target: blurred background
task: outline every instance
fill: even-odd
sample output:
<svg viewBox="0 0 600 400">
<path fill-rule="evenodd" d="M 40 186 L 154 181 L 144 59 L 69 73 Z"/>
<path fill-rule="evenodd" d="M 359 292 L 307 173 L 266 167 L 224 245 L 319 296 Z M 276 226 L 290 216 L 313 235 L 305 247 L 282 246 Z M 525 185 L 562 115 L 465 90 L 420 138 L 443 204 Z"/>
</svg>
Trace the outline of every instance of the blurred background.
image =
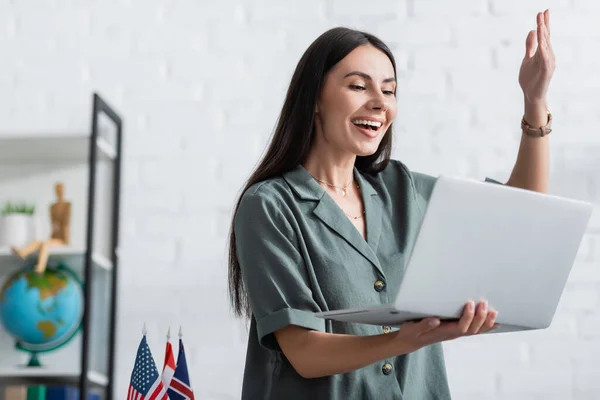
<svg viewBox="0 0 600 400">
<path fill-rule="evenodd" d="M 556 55 L 556 69 L 547 98 L 554 117 L 551 138 L 551 193 L 600 204 L 600 100 L 599 3 L 593 0 L 456 0 L 310 0 L 298 1 L 264 0 L 179 1 L 153 0 L 0 0 L 0 131 L 4 138 L 53 135 L 69 132 L 89 133 L 92 114 L 92 94 L 97 92 L 123 119 L 123 138 L 115 363 L 113 397 L 125 398 L 144 323 L 149 344 L 159 369 L 162 369 L 166 333 L 170 327 L 176 355 L 177 331 L 182 328 L 191 383 L 198 399 L 236 399 L 240 396 L 247 337 L 246 322 L 232 318 L 227 297 L 227 239 L 232 207 L 242 185 L 268 144 L 295 65 L 308 45 L 325 30 L 340 25 L 362 29 L 379 36 L 391 47 L 398 63 L 398 113 L 393 156 L 415 170 L 431 174 L 455 174 L 480 179 L 489 176 L 506 182 L 515 163 L 520 137 L 523 97 L 517 79 L 528 31 L 536 28 L 536 13 L 550 8 L 552 44 Z M 543 331 L 461 339 L 444 344 L 451 390 L 455 399 L 600 399 L 600 300 L 600 217 L 596 208 L 551 327 Z M 37 179 L 14 173 L 0 181 L 0 200 L 27 195 L 44 209 L 53 198 L 52 182 L 67 179 L 65 196 L 80 210 L 73 221 L 76 241 L 84 244 L 86 173 L 69 181 L 70 170 L 62 168 Z M 0 327 L 0 373 L 28 359 L 14 348 L 14 339 Z M 45 365 L 77 363 L 68 358 L 80 351 L 66 348 L 39 357 Z M 96 221 L 106 221 L 110 214 L 103 214 Z"/>
</svg>

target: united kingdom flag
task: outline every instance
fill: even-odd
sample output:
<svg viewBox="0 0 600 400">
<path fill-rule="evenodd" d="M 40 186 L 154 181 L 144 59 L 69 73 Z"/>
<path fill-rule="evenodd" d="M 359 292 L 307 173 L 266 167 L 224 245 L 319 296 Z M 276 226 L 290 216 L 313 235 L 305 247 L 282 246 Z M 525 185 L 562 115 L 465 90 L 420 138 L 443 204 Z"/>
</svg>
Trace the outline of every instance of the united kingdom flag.
<svg viewBox="0 0 600 400">
<path fill-rule="evenodd" d="M 179 345 L 179 349 L 176 369 L 168 389 L 168 395 L 170 400 L 194 400 L 194 395 L 190 384 L 184 348 L 180 332 Z"/>
<path fill-rule="evenodd" d="M 132 372 L 128 391 L 127 400 L 141 400 L 145 399 L 152 400 L 169 400 L 165 386 L 163 385 L 154 360 L 147 342 L 145 333 L 138 348 L 135 364 Z"/>
</svg>

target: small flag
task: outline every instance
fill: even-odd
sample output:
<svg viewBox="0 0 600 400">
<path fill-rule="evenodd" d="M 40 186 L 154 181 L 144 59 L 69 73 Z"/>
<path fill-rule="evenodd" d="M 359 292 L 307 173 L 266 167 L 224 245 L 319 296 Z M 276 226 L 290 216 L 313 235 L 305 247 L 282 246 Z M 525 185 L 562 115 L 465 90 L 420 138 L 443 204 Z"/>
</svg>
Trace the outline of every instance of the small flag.
<svg viewBox="0 0 600 400">
<path fill-rule="evenodd" d="M 170 342 L 170 327 L 167 334 L 167 338 L 165 354 L 164 365 L 161 377 L 162 382 L 165 388 L 168 388 L 170 384 L 176 368 L 175 360 L 171 343 Z"/>
<path fill-rule="evenodd" d="M 190 383 L 182 337 L 181 330 L 180 328 L 179 337 L 179 350 L 176 369 L 168 389 L 168 395 L 170 400 L 194 400 L 194 395 Z"/>
<path fill-rule="evenodd" d="M 133 371 L 131 375 L 127 398 L 127 400 L 140 400 L 144 399 L 153 400 L 169 400 L 166 389 L 163 385 L 146 339 L 146 330 L 144 326 L 144 334 L 138 349 Z"/>
</svg>

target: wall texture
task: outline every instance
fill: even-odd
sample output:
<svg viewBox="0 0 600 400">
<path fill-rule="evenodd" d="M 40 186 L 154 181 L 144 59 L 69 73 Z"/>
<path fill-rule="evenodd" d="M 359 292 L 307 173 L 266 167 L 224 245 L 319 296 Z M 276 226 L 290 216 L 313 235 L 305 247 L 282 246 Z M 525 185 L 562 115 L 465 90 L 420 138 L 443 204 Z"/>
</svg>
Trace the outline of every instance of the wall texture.
<svg viewBox="0 0 600 400">
<path fill-rule="evenodd" d="M 226 295 L 226 240 L 231 209 L 237 192 L 268 142 L 292 71 L 305 48 L 324 30 L 340 24 L 374 32 L 391 46 L 397 58 L 399 70 L 398 110 L 395 156 L 414 169 L 432 174 L 447 173 L 479 178 L 490 176 L 506 181 L 517 156 L 523 103 L 517 77 L 528 31 L 535 28 L 535 13 L 549 7 L 557 67 L 548 99 L 554 118 L 551 192 L 600 204 L 599 66 L 600 6 L 594 0 L 457 0 L 311 0 L 290 2 L 277 0 L 168 1 L 164 0 L 50 0 L 46 1 L 0 0 L 0 130 L 5 131 L 52 131 L 88 129 L 91 91 L 98 90 L 123 115 L 125 122 L 125 157 L 116 398 L 125 396 L 143 323 L 147 323 L 151 348 L 158 363 L 162 364 L 165 331 L 182 325 L 193 387 L 200 399 L 239 399 L 246 344 L 246 326 L 231 316 Z M 600 320 L 599 303 L 600 219 L 596 212 L 584 241 L 552 327 L 542 332 L 463 339 L 444 344 L 452 390 L 457 399 L 594 399 L 600 397 Z"/>
</svg>

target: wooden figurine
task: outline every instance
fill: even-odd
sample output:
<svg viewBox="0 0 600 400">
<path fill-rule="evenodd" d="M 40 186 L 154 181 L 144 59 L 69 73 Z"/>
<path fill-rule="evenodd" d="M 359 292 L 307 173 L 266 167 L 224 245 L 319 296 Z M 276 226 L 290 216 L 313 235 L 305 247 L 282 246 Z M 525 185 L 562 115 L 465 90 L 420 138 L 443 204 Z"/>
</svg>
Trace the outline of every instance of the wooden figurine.
<svg viewBox="0 0 600 400">
<path fill-rule="evenodd" d="M 55 184 L 55 190 L 57 201 L 50 206 L 49 210 L 51 225 L 51 231 L 50 238 L 44 241 L 34 241 L 21 249 L 12 246 L 13 252 L 23 260 L 30 254 L 36 251 L 39 251 L 38 261 L 35 267 L 35 271 L 40 274 L 44 272 L 46 267 L 49 254 L 49 247 L 54 246 L 58 246 L 69 245 L 70 239 L 71 203 L 64 200 L 64 187 L 63 183 L 59 182 Z"/>
</svg>

